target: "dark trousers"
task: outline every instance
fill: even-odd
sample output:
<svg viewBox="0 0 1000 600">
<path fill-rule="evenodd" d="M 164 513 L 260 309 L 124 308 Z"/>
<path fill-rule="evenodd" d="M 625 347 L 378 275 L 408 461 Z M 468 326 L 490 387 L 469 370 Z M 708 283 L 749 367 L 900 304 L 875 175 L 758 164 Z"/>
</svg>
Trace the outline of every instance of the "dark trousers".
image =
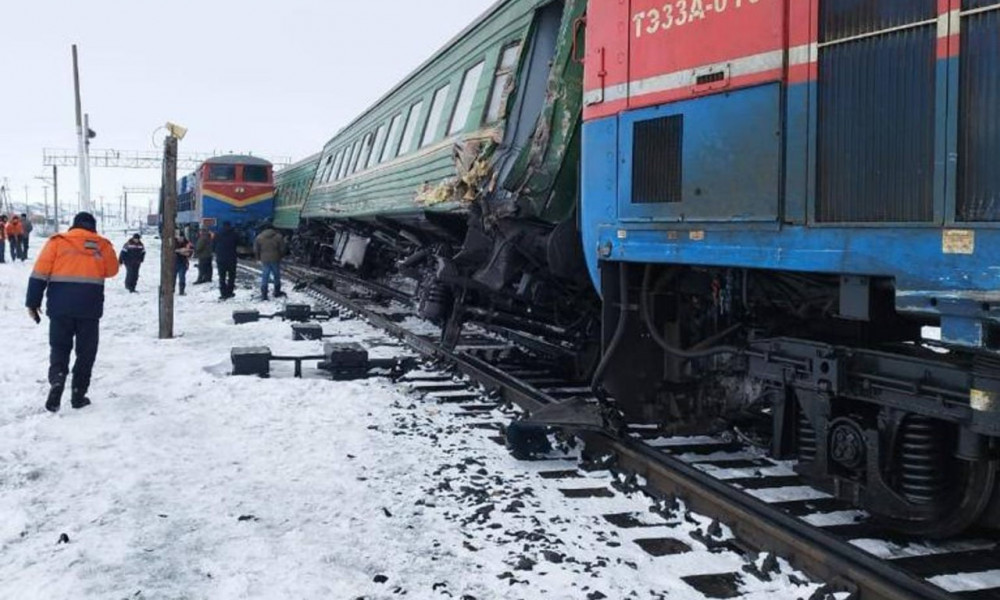
<svg viewBox="0 0 1000 600">
<path fill-rule="evenodd" d="M 14 261 L 19 259 L 23 261 L 25 257 L 22 253 L 23 248 L 22 243 L 22 236 L 13 236 L 9 238 L 11 258 Z"/>
<path fill-rule="evenodd" d="M 139 279 L 140 265 L 138 264 L 133 265 L 125 264 L 126 269 L 125 288 L 130 291 L 135 291 Z"/>
<path fill-rule="evenodd" d="M 22 257 L 26 260 L 29 248 L 29 241 L 30 235 L 26 233 L 22 238 Z"/>
<path fill-rule="evenodd" d="M 72 390 L 74 395 L 85 395 L 90 386 L 92 371 L 99 345 L 99 319 L 81 319 L 70 317 L 50 317 L 50 358 L 49 381 L 53 387 L 64 387 L 69 370 L 70 355 L 76 343 L 76 360 L 72 370 L 73 374 Z"/>
<path fill-rule="evenodd" d="M 5 263 L 6 245 L 1 238 L 0 241 L 0 263 Z M 12 262 L 14 260 L 13 256 L 12 258 Z"/>
<path fill-rule="evenodd" d="M 234 296 L 236 272 L 237 267 L 236 263 L 222 263 L 218 263 L 219 279 L 219 287 L 221 296 L 228 298 Z"/>
<path fill-rule="evenodd" d="M 178 259 L 176 263 L 176 274 L 177 290 L 181 295 L 185 294 L 186 284 L 186 276 L 189 266 L 188 262 Z"/>
<path fill-rule="evenodd" d="M 277 298 L 281 293 L 281 276 L 280 262 L 273 263 L 262 263 L 261 287 L 262 295 L 266 300 L 268 293 L 268 286 L 269 280 L 273 279 L 274 285 L 274 293 Z"/>
<path fill-rule="evenodd" d="M 213 278 L 212 267 L 212 258 L 210 257 L 198 259 L 198 276 L 197 283 L 211 282 Z"/>
</svg>

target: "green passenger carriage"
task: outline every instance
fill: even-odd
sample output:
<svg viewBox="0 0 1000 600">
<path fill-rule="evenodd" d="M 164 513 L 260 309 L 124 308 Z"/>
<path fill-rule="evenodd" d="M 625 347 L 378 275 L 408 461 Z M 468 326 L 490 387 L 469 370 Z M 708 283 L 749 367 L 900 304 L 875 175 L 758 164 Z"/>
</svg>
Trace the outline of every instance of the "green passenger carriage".
<svg viewBox="0 0 1000 600">
<path fill-rule="evenodd" d="M 295 231 L 298 227 L 300 212 L 307 199 L 320 157 L 320 154 L 314 154 L 275 173 L 275 189 L 276 199 L 275 203 L 274 226 L 279 229 Z"/>
<path fill-rule="evenodd" d="M 581 316 L 596 309 L 584 272 L 575 215 L 578 194 L 584 0 L 503 0 L 491 8 L 330 140 L 320 154 L 293 246 L 300 260 L 316 266 L 351 269 L 367 275 L 400 278 L 413 282 L 412 293 L 423 317 L 445 324 L 445 336 L 455 336 L 463 323 L 480 318 L 484 310 L 522 321 L 529 319 L 543 326 L 561 322 L 587 323 Z"/>
</svg>

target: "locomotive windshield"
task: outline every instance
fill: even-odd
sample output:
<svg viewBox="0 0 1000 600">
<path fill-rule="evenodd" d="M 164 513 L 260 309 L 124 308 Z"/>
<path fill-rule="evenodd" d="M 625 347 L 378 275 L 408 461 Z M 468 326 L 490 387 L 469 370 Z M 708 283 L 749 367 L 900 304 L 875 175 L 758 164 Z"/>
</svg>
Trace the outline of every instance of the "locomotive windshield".
<svg viewBox="0 0 1000 600">
<path fill-rule="evenodd" d="M 235 181 L 236 177 L 236 165 L 231 165 L 218 164 L 214 165 L 210 165 L 208 169 L 208 173 L 207 177 L 208 181 Z"/>
<path fill-rule="evenodd" d="M 254 165 L 246 165 L 244 168 L 244 181 L 251 183 L 267 183 L 269 180 L 268 170 L 266 166 Z"/>
</svg>

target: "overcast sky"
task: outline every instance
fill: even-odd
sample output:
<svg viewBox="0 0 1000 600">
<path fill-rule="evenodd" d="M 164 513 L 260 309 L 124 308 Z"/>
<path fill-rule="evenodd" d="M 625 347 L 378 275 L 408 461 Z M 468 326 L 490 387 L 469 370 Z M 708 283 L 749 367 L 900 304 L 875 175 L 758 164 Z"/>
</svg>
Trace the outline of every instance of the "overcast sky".
<svg viewBox="0 0 1000 600">
<path fill-rule="evenodd" d="M 79 44 L 83 103 L 97 136 L 91 147 L 121 150 L 154 150 L 153 131 L 169 120 L 190 128 L 181 145 L 181 152 L 249 151 L 262 156 L 289 156 L 296 160 L 318 151 L 331 136 L 484 11 L 495 0 L 383 0 L 377 3 L 346 0 L 174 0 L 166 3 L 141 0 L 7 0 L 0 35 L 0 183 L 7 177 L 13 201 L 23 204 L 26 184 L 31 201 L 41 203 L 44 184 L 33 177 L 52 173 L 42 167 L 42 148 L 76 148 L 72 81 L 71 44 Z M 117 205 L 123 186 L 159 186 L 159 171 L 92 170 L 92 198 Z M 77 170 L 63 167 L 60 171 L 60 200 L 76 204 Z"/>
</svg>

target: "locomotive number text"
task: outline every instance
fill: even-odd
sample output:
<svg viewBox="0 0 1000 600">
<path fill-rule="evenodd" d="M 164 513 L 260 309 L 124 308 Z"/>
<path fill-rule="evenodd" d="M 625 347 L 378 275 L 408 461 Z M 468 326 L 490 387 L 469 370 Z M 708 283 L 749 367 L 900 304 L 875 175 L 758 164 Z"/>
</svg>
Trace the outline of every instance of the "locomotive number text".
<svg viewBox="0 0 1000 600">
<path fill-rule="evenodd" d="M 751 5 L 759 4 L 760 0 L 677 0 L 667 3 L 660 7 L 637 12 L 632 17 L 635 37 L 639 38 L 676 27 L 681 27 L 704 19 L 713 13 L 717 14 Z"/>
</svg>

